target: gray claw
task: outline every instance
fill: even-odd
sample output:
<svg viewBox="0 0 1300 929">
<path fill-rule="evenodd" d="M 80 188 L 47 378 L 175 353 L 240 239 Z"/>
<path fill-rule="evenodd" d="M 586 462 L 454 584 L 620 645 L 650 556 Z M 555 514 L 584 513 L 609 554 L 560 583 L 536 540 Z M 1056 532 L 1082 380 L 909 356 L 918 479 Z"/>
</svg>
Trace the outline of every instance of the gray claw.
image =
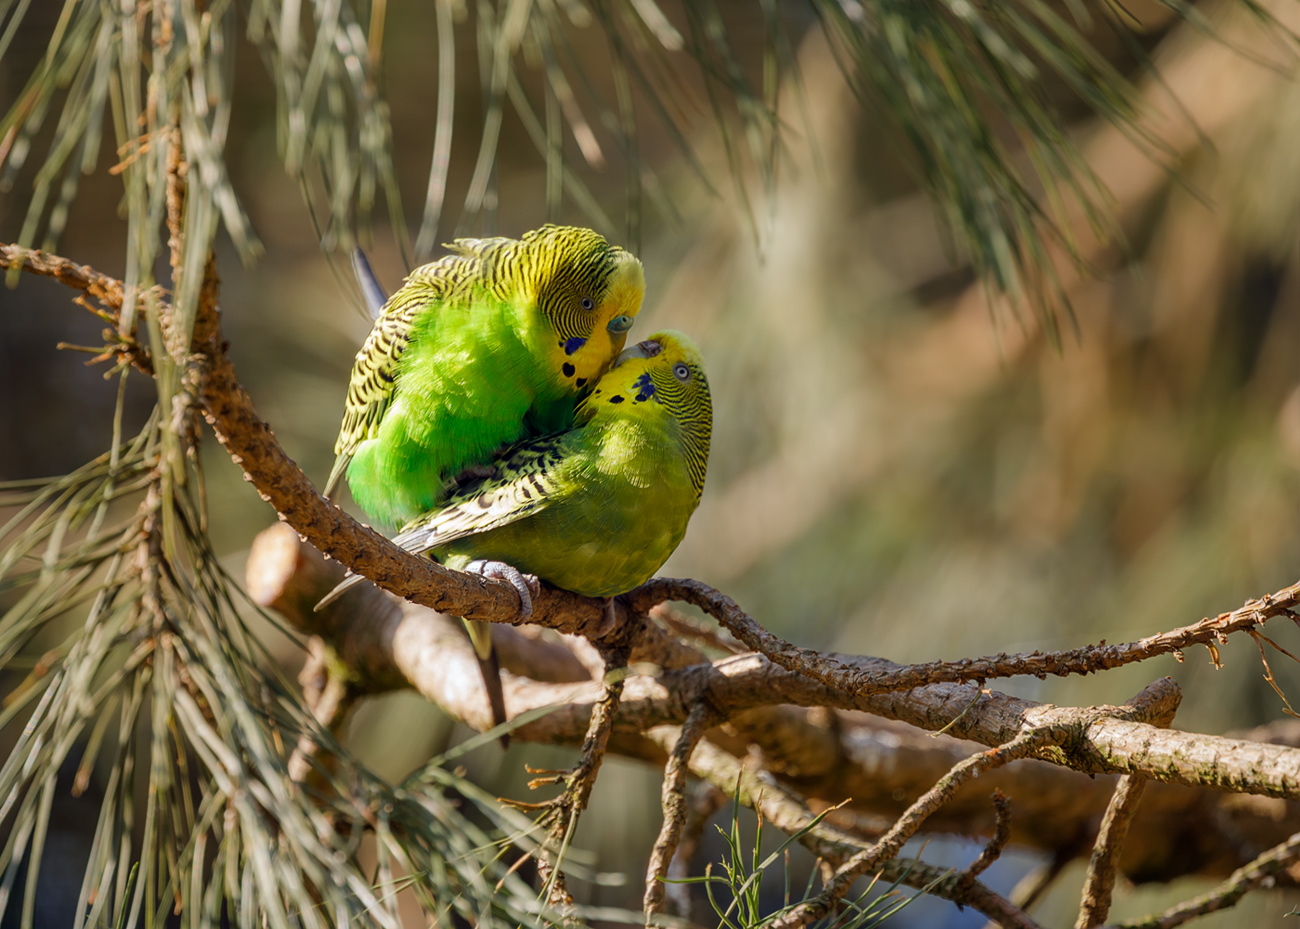
<svg viewBox="0 0 1300 929">
<path fill-rule="evenodd" d="M 521 602 L 520 619 L 526 619 L 531 615 L 533 608 L 533 596 L 539 596 L 541 591 L 540 584 L 536 576 L 522 573 L 516 568 L 503 562 L 487 560 L 475 560 L 466 565 L 465 570 L 487 578 L 492 578 L 507 581 L 516 589 Z"/>
</svg>

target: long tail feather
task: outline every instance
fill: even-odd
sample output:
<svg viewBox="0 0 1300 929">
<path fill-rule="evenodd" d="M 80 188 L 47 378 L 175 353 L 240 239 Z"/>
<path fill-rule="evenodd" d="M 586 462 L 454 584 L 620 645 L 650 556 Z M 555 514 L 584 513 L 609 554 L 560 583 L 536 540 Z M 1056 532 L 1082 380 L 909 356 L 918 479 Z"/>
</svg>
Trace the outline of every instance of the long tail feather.
<svg viewBox="0 0 1300 929">
<path fill-rule="evenodd" d="M 349 572 L 348 576 L 320 600 L 314 607 L 314 612 L 320 611 L 340 597 L 350 589 L 366 579 L 363 575 L 353 574 Z"/>
<path fill-rule="evenodd" d="M 322 493 L 327 499 L 331 499 L 347 469 L 347 467 L 351 460 L 351 455 L 339 455 L 336 458 Z"/>
<path fill-rule="evenodd" d="M 354 248 L 352 254 L 353 269 L 372 319 L 378 318 L 388 299 L 388 295 L 380 284 L 363 251 L 359 248 Z"/>
</svg>

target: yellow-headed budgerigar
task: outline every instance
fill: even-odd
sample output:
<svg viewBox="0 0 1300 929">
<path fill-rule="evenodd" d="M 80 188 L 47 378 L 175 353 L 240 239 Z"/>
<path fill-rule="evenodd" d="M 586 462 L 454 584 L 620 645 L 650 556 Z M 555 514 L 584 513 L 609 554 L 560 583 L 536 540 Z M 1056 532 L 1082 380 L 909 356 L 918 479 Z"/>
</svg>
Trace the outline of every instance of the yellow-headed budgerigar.
<svg viewBox="0 0 1300 929">
<path fill-rule="evenodd" d="M 570 427 L 575 403 L 621 350 L 645 292 L 641 261 L 589 229 L 548 225 L 521 238 L 456 239 L 448 256 L 415 270 L 384 306 L 354 363 L 326 495 L 332 494 L 345 472 L 356 503 L 375 521 L 395 528 L 436 507 L 446 497 L 449 480 L 467 468 L 485 464 L 499 448 L 523 438 Z"/>
</svg>

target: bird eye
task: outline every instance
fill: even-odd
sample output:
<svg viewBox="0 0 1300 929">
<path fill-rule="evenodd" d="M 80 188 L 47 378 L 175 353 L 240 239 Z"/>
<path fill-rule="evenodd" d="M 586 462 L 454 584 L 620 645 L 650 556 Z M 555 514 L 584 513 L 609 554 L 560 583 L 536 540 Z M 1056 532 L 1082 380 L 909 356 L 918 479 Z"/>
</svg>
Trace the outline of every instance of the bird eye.
<svg viewBox="0 0 1300 929">
<path fill-rule="evenodd" d="M 633 317 L 626 315 L 620 315 L 611 319 L 607 325 L 607 329 L 613 333 L 619 333 L 626 332 L 633 324 Z"/>
<path fill-rule="evenodd" d="M 588 311 L 593 310 L 595 305 L 593 300 L 589 297 L 582 297 L 580 303 L 583 310 Z"/>
<path fill-rule="evenodd" d="M 685 363 L 679 362 L 673 366 L 673 373 L 675 377 L 682 381 L 688 381 L 690 378 L 690 369 Z"/>
</svg>

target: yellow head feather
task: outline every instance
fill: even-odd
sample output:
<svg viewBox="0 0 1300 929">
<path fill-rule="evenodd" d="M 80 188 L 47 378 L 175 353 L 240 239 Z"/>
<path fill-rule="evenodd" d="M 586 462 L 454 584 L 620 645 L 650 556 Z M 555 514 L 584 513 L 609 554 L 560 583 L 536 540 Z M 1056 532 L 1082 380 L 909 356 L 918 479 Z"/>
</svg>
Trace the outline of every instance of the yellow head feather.
<svg viewBox="0 0 1300 929">
<path fill-rule="evenodd" d="M 703 489 L 711 436 L 712 414 L 711 396 L 701 354 L 693 341 L 681 331 L 663 330 L 621 352 L 577 414 L 580 422 L 588 422 L 597 415 L 632 415 L 643 403 L 665 411 L 679 425 L 683 448 L 697 500 Z"/>
<path fill-rule="evenodd" d="M 551 329 L 549 351 L 551 366 L 573 387 L 580 390 L 599 377 L 626 342 L 626 335 L 640 309 L 646 286 L 642 264 L 633 254 L 609 243 L 595 231 L 586 228 L 547 225 L 524 235 L 511 274 L 533 300 Z"/>
</svg>

